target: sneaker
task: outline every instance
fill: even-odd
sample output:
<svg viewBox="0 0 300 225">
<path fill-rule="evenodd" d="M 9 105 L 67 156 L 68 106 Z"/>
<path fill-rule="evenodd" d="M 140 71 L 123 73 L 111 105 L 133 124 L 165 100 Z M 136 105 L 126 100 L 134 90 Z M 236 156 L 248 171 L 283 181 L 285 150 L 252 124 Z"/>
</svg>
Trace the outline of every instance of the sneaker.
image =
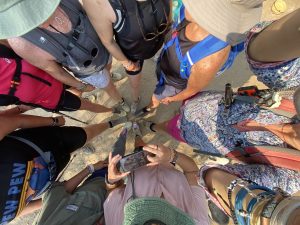
<svg viewBox="0 0 300 225">
<path fill-rule="evenodd" d="M 130 112 L 130 108 L 128 104 L 125 102 L 124 98 L 122 98 L 122 102 L 119 102 L 115 108 L 117 110 L 122 111 L 126 111 L 124 112 L 128 113 Z"/>
<path fill-rule="evenodd" d="M 138 124 L 135 122 L 133 122 L 132 126 L 133 132 L 135 135 L 136 136 L 142 137 L 142 134 Z"/>
<path fill-rule="evenodd" d="M 150 133 L 154 133 L 157 131 L 153 130 L 152 126 L 156 124 L 155 123 L 151 121 L 148 121 L 143 119 L 138 122 L 140 130 L 141 130 L 143 134 Z"/>
<path fill-rule="evenodd" d="M 141 109 L 136 111 L 134 114 L 136 117 L 141 117 L 145 116 L 149 113 L 153 111 L 147 107 L 145 107 Z"/>
<path fill-rule="evenodd" d="M 134 114 L 136 113 L 138 106 L 140 102 L 140 97 L 138 97 L 138 100 L 133 102 L 131 105 L 131 113 Z"/>
<path fill-rule="evenodd" d="M 96 150 L 95 147 L 91 144 L 89 143 L 85 145 L 82 147 L 83 152 L 93 154 L 91 153 L 95 153 Z"/>
<path fill-rule="evenodd" d="M 111 77 L 114 82 L 119 81 L 125 78 L 125 75 L 121 74 L 122 73 L 112 72 L 111 75 Z"/>
<path fill-rule="evenodd" d="M 120 117 L 124 117 L 127 116 L 127 112 L 126 112 L 119 107 L 115 107 L 115 109 L 114 107 L 112 113 L 116 114 Z"/>
<path fill-rule="evenodd" d="M 120 118 L 113 120 L 108 121 L 110 128 L 111 128 L 123 123 L 127 123 L 128 121 L 127 117 L 120 117 Z"/>
</svg>

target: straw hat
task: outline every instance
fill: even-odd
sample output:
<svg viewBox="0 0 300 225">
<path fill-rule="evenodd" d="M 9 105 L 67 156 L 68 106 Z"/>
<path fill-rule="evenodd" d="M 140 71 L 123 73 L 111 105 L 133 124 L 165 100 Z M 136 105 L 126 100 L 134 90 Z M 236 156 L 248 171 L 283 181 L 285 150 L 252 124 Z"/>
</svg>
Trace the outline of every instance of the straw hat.
<svg viewBox="0 0 300 225">
<path fill-rule="evenodd" d="M 138 198 L 129 202 L 125 205 L 124 212 L 124 218 L 123 225 L 137 225 L 151 224 L 153 223 L 163 225 L 194 225 L 195 223 L 193 219 L 185 213 L 179 209 L 160 198 L 152 197 L 147 197 L 143 198 Z"/>
<path fill-rule="evenodd" d="M 260 19 L 262 11 L 262 2 L 265 0 L 182 0 L 187 10 L 198 24 L 205 29 L 210 33 L 215 36 L 222 40 L 227 42 L 232 45 L 242 42 L 245 38 L 244 32 L 248 30 L 257 23 Z"/>
<path fill-rule="evenodd" d="M 61 0 L 0 0 L 0 39 L 5 39 L 20 36 L 28 32 L 41 24 L 47 20 L 54 12 L 58 6 Z"/>
</svg>

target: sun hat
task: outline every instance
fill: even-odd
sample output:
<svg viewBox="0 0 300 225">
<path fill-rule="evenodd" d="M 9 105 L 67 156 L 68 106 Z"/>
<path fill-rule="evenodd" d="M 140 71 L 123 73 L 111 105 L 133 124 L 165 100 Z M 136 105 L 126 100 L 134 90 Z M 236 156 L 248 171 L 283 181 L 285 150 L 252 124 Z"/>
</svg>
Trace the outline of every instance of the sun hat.
<svg viewBox="0 0 300 225">
<path fill-rule="evenodd" d="M 193 219 L 185 213 L 179 209 L 160 198 L 152 197 L 145 197 L 143 198 L 138 198 L 128 202 L 124 208 L 124 218 L 123 225 L 143 225 L 149 223 L 149 224 L 156 223 L 154 224 L 175 225 L 196 225 Z"/>
<path fill-rule="evenodd" d="M 0 0 L 0 39 L 5 39 L 13 37 L 17 37 L 22 35 L 28 32 L 41 24 L 47 20 L 54 12 L 58 6 L 61 0 Z"/>
<path fill-rule="evenodd" d="M 270 225 L 284 225 L 288 224 L 288 221 L 293 214 L 294 214 L 295 210 L 299 210 L 300 208 L 300 196 L 291 196 L 281 201 L 276 207 L 272 214 L 270 221 Z"/>
<path fill-rule="evenodd" d="M 262 2 L 265 0 L 183 0 L 184 5 L 187 10 L 198 24 L 210 33 L 220 39 L 227 42 L 232 45 L 238 44 L 243 41 L 246 37 L 244 33 L 256 24 L 260 19 L 262 11 Z"/>
</svg>

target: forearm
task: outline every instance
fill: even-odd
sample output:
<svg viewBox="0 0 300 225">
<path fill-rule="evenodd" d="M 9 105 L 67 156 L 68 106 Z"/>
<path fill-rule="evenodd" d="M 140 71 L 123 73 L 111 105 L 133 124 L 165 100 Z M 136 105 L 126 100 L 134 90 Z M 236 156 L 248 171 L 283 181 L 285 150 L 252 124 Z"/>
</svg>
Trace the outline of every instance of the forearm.
<svg viewBox="0 0 300 225">
<path fill-rule="evenodd" d="M 76 175 L 69 180 L 64 183 L 64 185 L 66 192 L 71 193 L 75 190 L 80 183 L 89 175 L 89 170 L 86 168 L 84 169 Z"/>
<path fill-rule="evenodd" d="M 171 97 L 172 101 L 182 101 L 188 99 L 198 93 L 200 90 L 189 89 L 187 88 L 185 89 L 181 92 L 176 95 Z"/>
<path fill-rule="evenodd" d="M 24 112 L 19 108 L 21 107 L 16 106 L 18 107 L 14 107 L 6 110 L 0 111 L 0 116 L 9 116 L 18 115 Z"/>
<path fill-rule="evenodd" d="M 198 171 L 198 168 L 196 164 L 192 158 L 182 153 L 178 152 L 178 158 L 176 164 L 182 168 L 183 172 L 193 172 Z"/>
<path fill-rule="evenodd" d="M 193 159 L 186 155 L 181 153 L 178 153 L 177 165 L 182 168 L 184 174 L 189 184 L 189 185 L 194 186 L 198 185 L 197 178 L 197 173 L 199 169 Z"/>
<path fill-rule="evenodd" d="M 54 121 L 51 117 L 43 117 L 27 115 L 14 115 L 10 116 L 0 116 L 1 129 L 0 130 L 0 140 L 5 136 L 10 133 L 19 128 L 32 128 L 36 127 L 49 126 L 53 125 Z M 59 123 L 56 125 L 64 125 Z"/>
<path fill-rule="evenodd" d="M 121 62 L 125 62 L 129 61 L 128 59 L 122 51 L 121 49 L 114 39 L 110 40 L 112 41 L 106 42 L 104 44 L 107 49 L 111 54 L 114 58 Z"/>
<path fill-rule="evenodd" d="M 52 65 L 43 69 L 47 72 L 53 77 L 59 81 L 65 84 L 75 88 L 78 89 L 80 86 L 81 88 L 82 82 L 79 80 L 78 80 L 70 74 L 64 69 L 59 65 L 57 63 L 53 64 L 50 64 Z"/>
</svg>

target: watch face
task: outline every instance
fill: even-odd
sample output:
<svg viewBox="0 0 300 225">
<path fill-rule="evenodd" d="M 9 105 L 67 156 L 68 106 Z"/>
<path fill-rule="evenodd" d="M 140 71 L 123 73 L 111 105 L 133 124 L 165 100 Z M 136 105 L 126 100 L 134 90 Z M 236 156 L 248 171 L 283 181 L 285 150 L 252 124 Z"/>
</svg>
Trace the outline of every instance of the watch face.
<svg viewBox="0 0 300 225">
<path fill-rule="evenodd" d="M 120 164 L 121 170 L 125 172 L 130 171 L 132 171 L 140 167 L 145 165 L 149 162 L 147 159 L 146 153 L 144 151 L 140 151 L 126 156 L 120 160 Z"/>
</svg>

